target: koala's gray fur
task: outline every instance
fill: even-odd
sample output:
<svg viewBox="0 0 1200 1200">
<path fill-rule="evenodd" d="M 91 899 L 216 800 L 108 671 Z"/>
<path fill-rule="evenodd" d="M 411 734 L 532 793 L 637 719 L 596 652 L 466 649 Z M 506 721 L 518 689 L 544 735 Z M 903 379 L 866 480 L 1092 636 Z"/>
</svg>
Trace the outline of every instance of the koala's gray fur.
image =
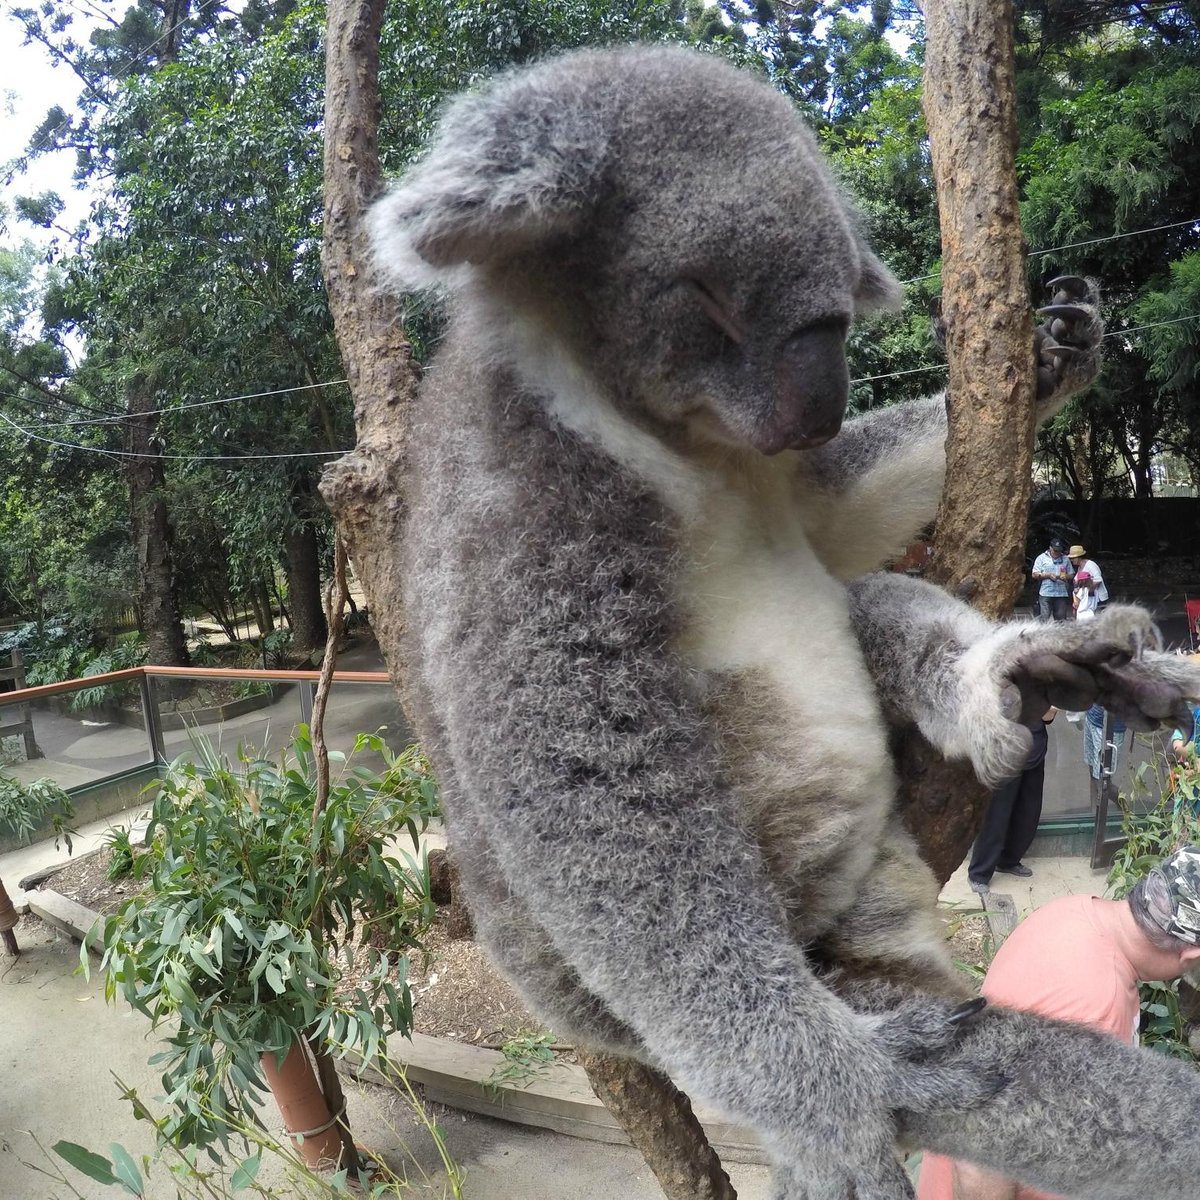
<svg viewBox="0 0 1200 1200">
<path fill-rule="evenodd" d="M 929 585 L 889 575 L 845 583 L 877 567 L 935 515 L 944 469 L 945 408 L 941 397 L 871 415 L 837 432 L 847 397 L 844 332 L 858 313 L 897 302 L 899 287 L 869 249 L 795 110 L 766 85 L 711 58 L 671 48 L 579 53 L 504 77 L 449 107 L 429 154 L 373 211 L 378 266 L 402 290 L 436 283 L 449 293 L 453 320 L 412 414 L 406 557 L 407 674 L 419 729 L 442 783 L 453 844 L 483 942 L 529 1000 L 562 1034 L 644 1058 L 760 1133 L 776 1163 L 779 1200 L 890 1200 L 909 1194 L 893 1145 L 898 1134 L 1077 1197 L 1191 1196 L 1200 1151 L 1145 1154 L 1131 1107 L 1148 1088 L 1171 1096 L 1174 1127 L 1189 1129 L 1200 1114 L 1200 1087 L 1168 1064 L 1043 1020 L 989 1011 L 961 1026 L 949 1018 L 962 994 L 934 914 L 936 884 L 897 819 L 882 718 L 914 722 L 945 753 L 969 757 L 984 780 L 999 780 L 1024 763 L 1029 735 L 1014 719 L 1056 697 L 1078 705 L 1098 696 L 1142 725 L 1173 716 L 1200 674 L 1156 653 L 1157 633 L 1142 611 L 1116 605 L 1087 625 L 996 625 Z M 1069 365 L 1047 354 L 1046 412 L 1095 373 L 1100 329 L 1089 293 L 1073 310 L 1078 353 Z M 1089 1121 L 1103 1107 L 1107 1142 L 1099 1146 Z M 1139 1091 L 1113 1096 L 1110 1077 Z"/>
</svg>

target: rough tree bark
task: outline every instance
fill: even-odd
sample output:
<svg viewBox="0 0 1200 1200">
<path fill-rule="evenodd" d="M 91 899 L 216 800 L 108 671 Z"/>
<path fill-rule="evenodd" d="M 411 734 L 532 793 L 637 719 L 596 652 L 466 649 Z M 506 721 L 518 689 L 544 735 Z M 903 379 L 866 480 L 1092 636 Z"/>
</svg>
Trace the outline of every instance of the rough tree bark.
<svg viewBox="0 0 1200 1200">
<path fill-rule="evenodd" d="M 325 150 L 325 228 L 323 266 L 335 330 L 355 404 L 357 449 L 327 469 L 322 487 L 365 592 L 376 636 L 402 703 L 410 714 L 399 638 L 403 621 L 399 548 L 401 544 L 407 455 L 401 432 L 404 407 L 414 402 L 417 374 L 395 301 L 367 281 L 368 250 L 359 218 L 381 187 L 377 147 L 379 34 L 385 0 L 330 0 L 327 16 Z M 669 1200 L 737 1200 L 688 1102 L 667 1079 L 631 1062 L 592 1055 L 588 1068 L 619 1123 L 643 1152 Z"/>
<path fill-rule="evenodd" d="M 936 526 L 929 579 L 959 593 L 992 618 L 1010 615 L 1022 581 L 1022 556 L 1031 488 L 1036 383 L 1031 305 L 1025 273 L 1025 244 L 1020 230 L 1015 162 L 1017 138 L 1012 6 L 1009 0 L 927 0 L 924 99 L 940 213 L 943 256 L 942 311 L 947 324 L 949 390 L 946 480 Z M 900 768 L 905 819 L 942 881 L 959 865 L 976 832 L 989 796 L 967 766 L 944 763 L 917 734 L 908 734 L 902 747 Z"/>
<path fill-rule="evenodd" d="M 153 439 L 157 428 L 154 394 L 145 377 L 139 374 L 130 381 L 127 392 L 126 450 L 132 455 L 124 461 L 129 497 L 130 523 L 137 554 L 138 584 L 138 609 L 147 646 L 147 660 L 154 665 L 186 667 L 190 662 L 176 598 L 170 529 L 162 458 L 158 458 Z"/>
</svg>

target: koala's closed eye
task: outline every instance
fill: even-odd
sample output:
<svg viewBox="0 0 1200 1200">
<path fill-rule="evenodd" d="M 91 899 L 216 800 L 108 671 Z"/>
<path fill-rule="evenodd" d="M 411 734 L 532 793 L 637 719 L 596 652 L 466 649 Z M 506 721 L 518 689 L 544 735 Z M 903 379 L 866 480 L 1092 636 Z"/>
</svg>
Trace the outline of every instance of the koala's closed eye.
<svg viewBox="0 0 1200 1200">
<path fill-rule="evenodd" d="M 710 280 L 695 276 L 686 276 L 683 282 L 692 292 L 701 309 L 718 329 L 732 342 L 739 347 L 744 346 L 749 336 L 749 329 L 726 290 Z"/>
</svg>

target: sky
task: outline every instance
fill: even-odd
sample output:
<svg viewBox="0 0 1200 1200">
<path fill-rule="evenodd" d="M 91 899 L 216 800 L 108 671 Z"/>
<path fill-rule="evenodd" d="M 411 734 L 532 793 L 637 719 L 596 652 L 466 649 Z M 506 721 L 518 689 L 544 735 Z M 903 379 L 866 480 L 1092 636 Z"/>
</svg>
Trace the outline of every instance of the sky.
<svg viewBox="0 0 1200 1200">
<path fill-rule="evenodd" d="M 72 106 L 81 89 L 80 81 L 69 68 L 52 65 L 47 52 L 40 44 L 23 45 L 24 35 L 22 25 L 9 15 L 6 7 L 0 14 L 0 61 L 6 65 L 0 76 L 0 164 L 7 163 L 24 152 L 33 133 L 54 103 Z M 86 211 L 88 200 L 74 188 L 72 177 L 75 157 L 72 151 L 58 151 L 35 159 L 28 174 L 4 185 L 2 198 L 10 207 L 13 195 L 38 194 L 47 190 L 57 191 L 69 204 L 64 222 L 72 226 Z M 10 244 L 21 237 L 43 243 L 49 234 L 22 222 L 10 221 L 6 232 L 0 233 L 0 243 Z"/>
</svg>

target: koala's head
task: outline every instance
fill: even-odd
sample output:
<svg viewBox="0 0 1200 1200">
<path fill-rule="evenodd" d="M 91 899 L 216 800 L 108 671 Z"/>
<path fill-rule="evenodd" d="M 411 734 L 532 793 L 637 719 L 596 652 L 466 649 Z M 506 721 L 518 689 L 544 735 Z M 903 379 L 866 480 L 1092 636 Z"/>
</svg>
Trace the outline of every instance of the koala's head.
<svg viewBox="0 0 1200 1200">
<path fill-rule="evenodd" d="M 769 453 L 818 445 L 838 432 L 849 394 L 844 338 L 855 315 L 897 303 L 899 286 L 865 244 L 805 125 L 790 104 L 768 85 L 707 55 L 668 48 L 639 48 L 577 53 L 499 79 L 450 105 L 428 155 L 372 210 L 372 234 L 378 262 L 390 280 L 404 289 L 440 283 L 469 296 L 483 288 L 493 301 L 565 343 L 570 354 L 618 405 L 656 421 Z"/>
</svg>

